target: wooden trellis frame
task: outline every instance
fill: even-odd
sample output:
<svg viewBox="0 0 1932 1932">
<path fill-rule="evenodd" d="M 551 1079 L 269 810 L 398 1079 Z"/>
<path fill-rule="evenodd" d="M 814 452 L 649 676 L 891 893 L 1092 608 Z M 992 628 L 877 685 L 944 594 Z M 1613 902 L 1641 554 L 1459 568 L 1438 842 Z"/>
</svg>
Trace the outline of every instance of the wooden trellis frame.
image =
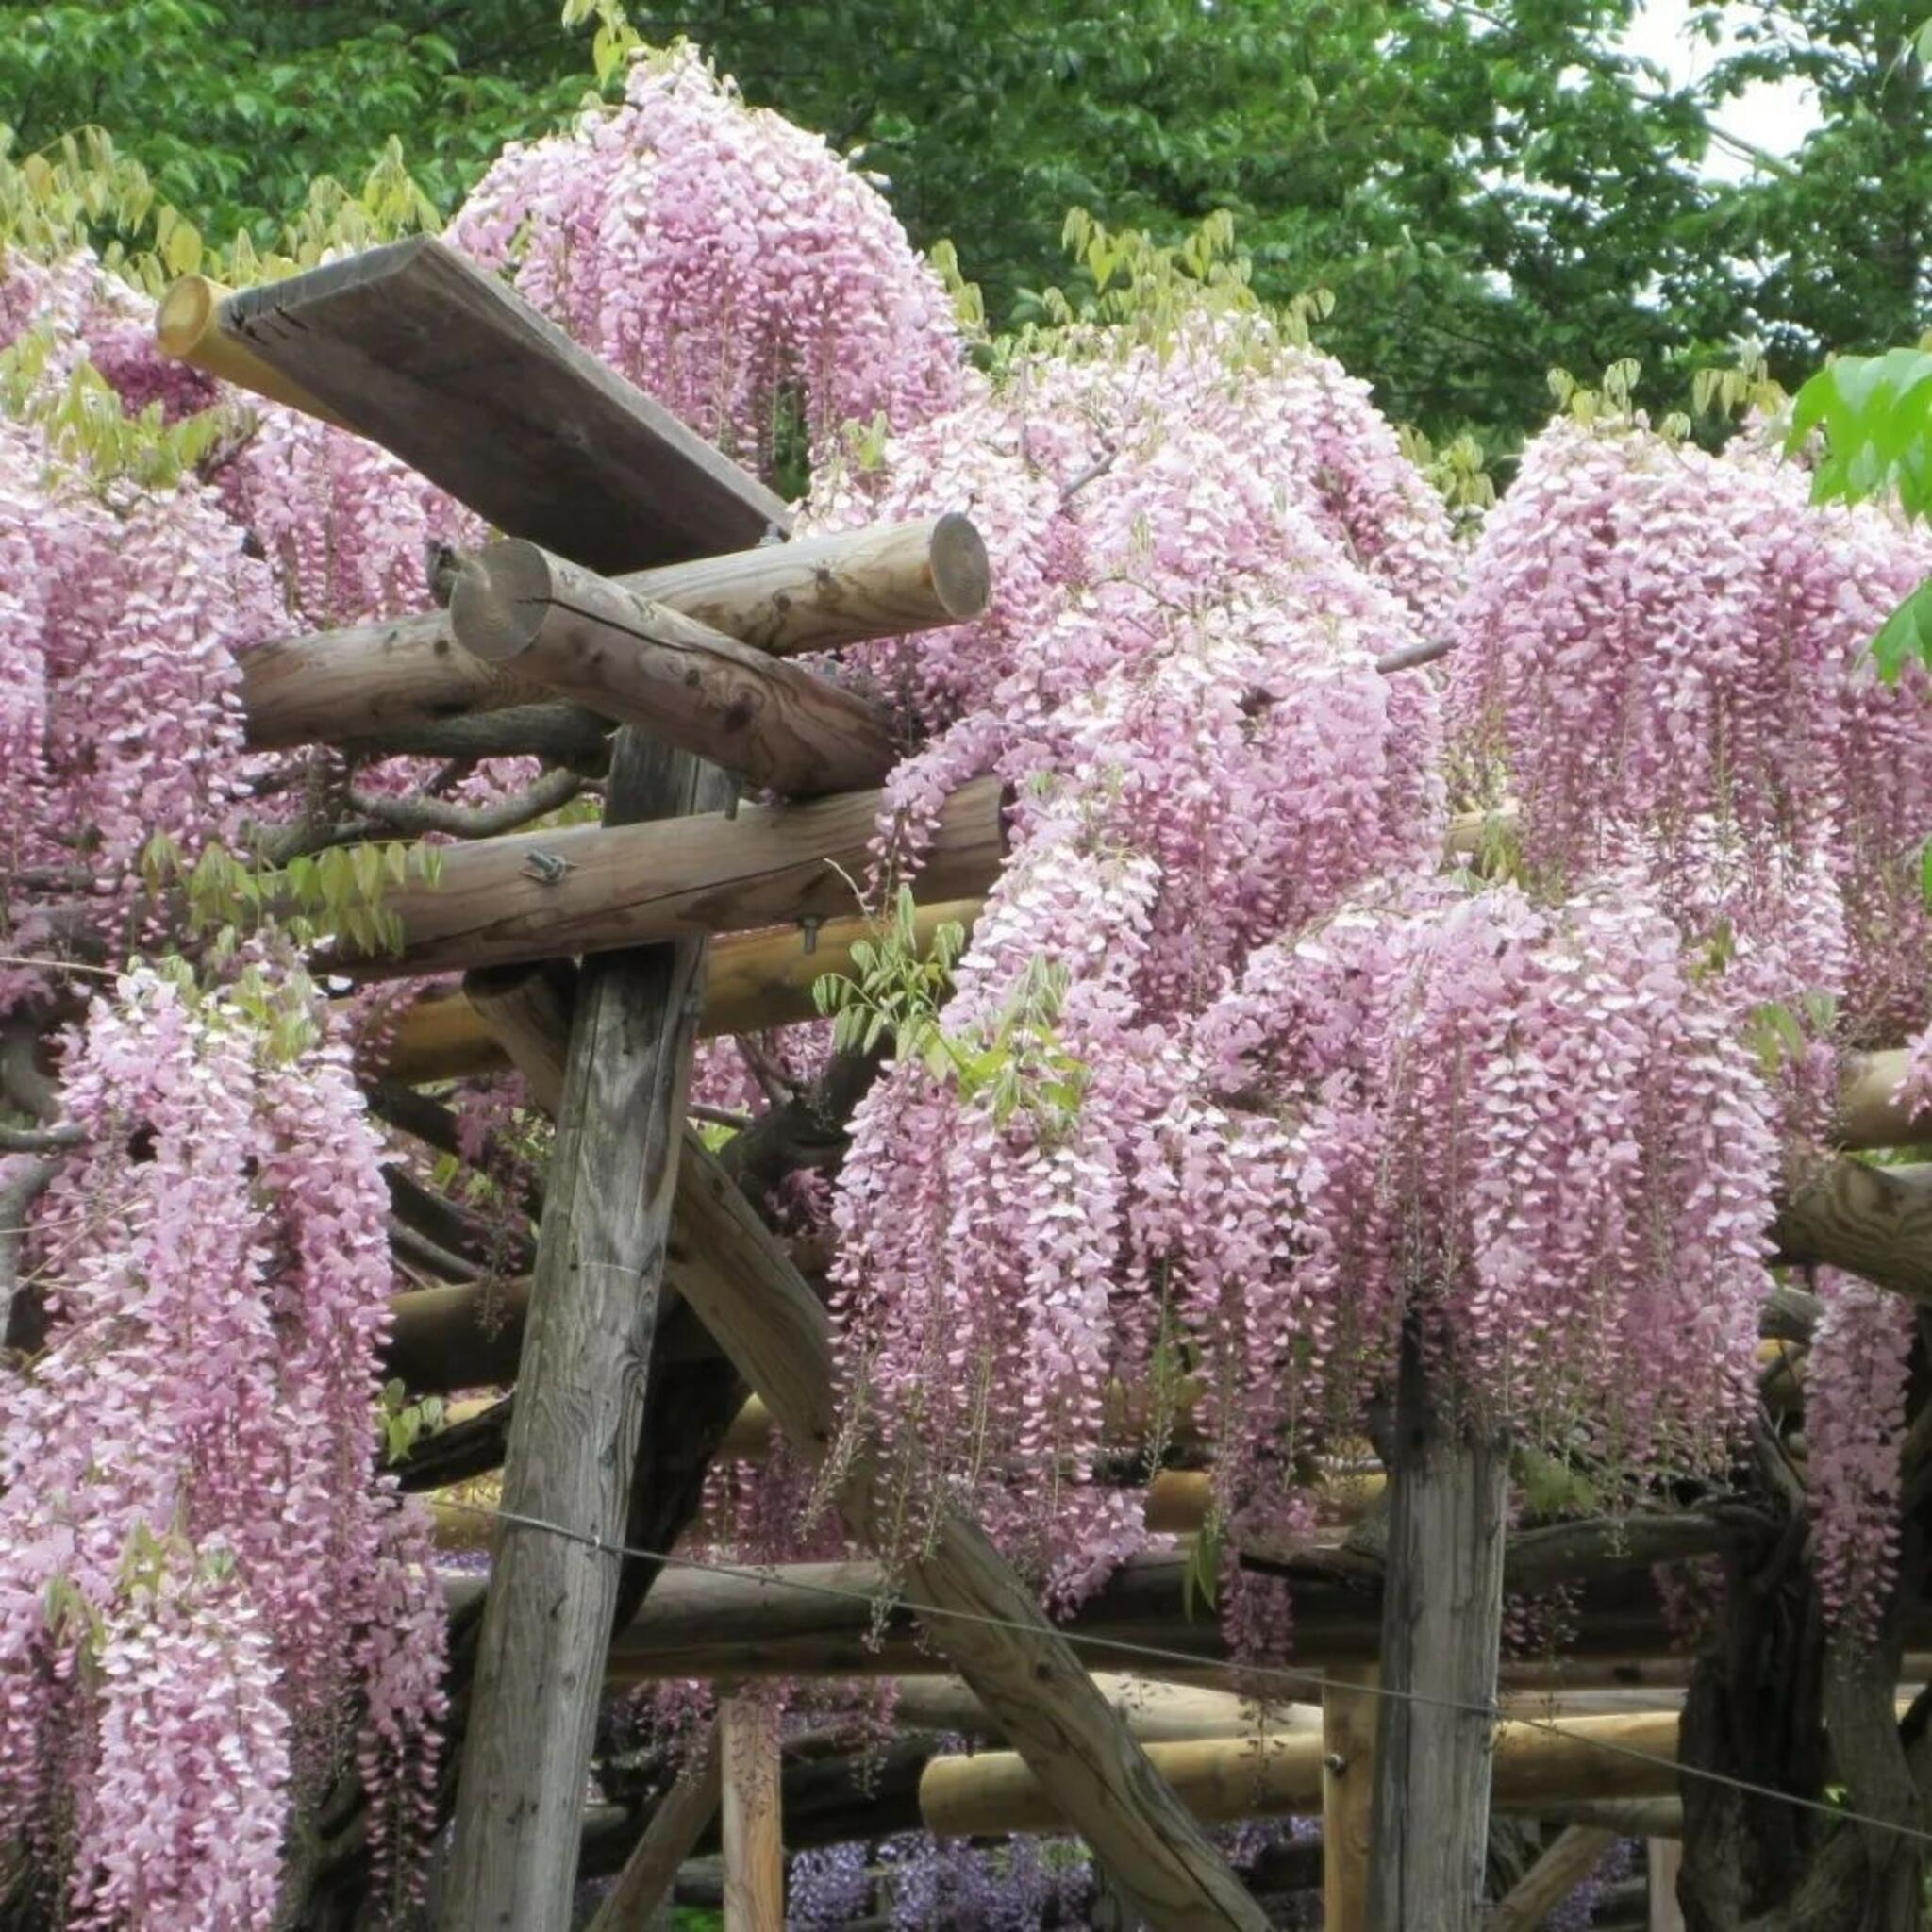
<svg viewBox="0 0 1932 1932">
<path fill-rule="evenodd" d="M 680 1129 L 708 933 L 838 909 L 811 884 L 778 899 L 715 890 L 701 911 L 613 932 L 550 922 L 548 952 L 599 946 L 576 992 L 504 1480 L 506 1510 L 571 1530 L 568 1538 L 506 1520 L 498 1526 L 441 1922 L 450 1927 L 557 1928 L 566 1924 L 631 1475 L 681 1161 Z M 577 347 L 500 282 L 435 241 L 419 238 L 227 298 L 192 283 L 162 306 L 163 346 L 325 415 L 389 448 L 503 531 L 593 573 L 632 572 L 740 551 L 788 529 L 788 511 L 771 492 Z M 1262 1926 L 1263 1915 L 987 1540 L 964 1523 L 919 1573 L 924 1588 L 1022 1624 L 1024 1636 L 964 1623 L 933 1633 L 1010 1719 L 1027 1759 L 1082 1828 L 1123 1895 L 1156 1926 Z M 663 749 L 638 728 L 649 716 L 627 701 L 601 831 L 586 833 L 617 896 L 663 851 L 641 820 L 688 817 L 717 785 L 691 749 Z M 687 1257 L 718 1292 L 712 1315 L 758 1313 L 758 1291 L 779 1283 L 801 1335 L 825 1320 L 818 1303 L 729 1180 L 707 1171 L 699 1196 L 712 1230 L 766 1273 L 761 1283 L 728 1278 L 715 1252 Z M 542 891 L 570 877 L 571 858 L 525 843 L 508 856 L 539 894 L 509 944 L 408 956 L 476 964 L 541 958 Z M 829 1352 L 823 1332 L 803 1361 L 772 1359 L 766 1397 L 784 1423 L 830 1415 Z M 822 856 L 795 816 L 781 816 L 802 874 Z M 983 855 L 940 891 L 963 897 L 991 882 Z M 719 1340 L 748 1356 L 762 1348 L 757 1322 Z M 828 801 L 841 828 L 872 811 Z M 614 609 L 634 609 L 633 592 L 613 591 Z M 561 874 L 530 860 L 562 857 Z"/>
</svg>

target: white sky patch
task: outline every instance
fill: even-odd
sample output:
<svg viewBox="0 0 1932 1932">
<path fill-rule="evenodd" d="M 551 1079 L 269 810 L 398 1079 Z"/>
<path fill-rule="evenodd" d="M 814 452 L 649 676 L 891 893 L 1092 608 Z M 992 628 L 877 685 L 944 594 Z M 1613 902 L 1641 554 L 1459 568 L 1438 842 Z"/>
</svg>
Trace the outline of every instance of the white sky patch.
<svg viewBox="0 0 1932 1932">
<path fill-rule="evenodd" d="M 1820 122 L 1814 93 L 1800 81 L 1757 85 L 1718 110 L 1715 125 L 1745 144 L 1782 158 L 1796 149 Z M 1687 85 L 1701 79 L 1723 52 L 1689 31 L 1692 0 L 1647 0 L 1621 44 L 1624 50 L 1652 60 L 1669 75 L 1674 85 Z M 1714 140 L 1703 164 L 1703 175 L 1713 180 L 1740 181 L 1756 172 L 1750 158 Z M 1757 7 L 1726 7 L 1724 11 L 1742 22 L 1758 16 Z"/>
</svg>

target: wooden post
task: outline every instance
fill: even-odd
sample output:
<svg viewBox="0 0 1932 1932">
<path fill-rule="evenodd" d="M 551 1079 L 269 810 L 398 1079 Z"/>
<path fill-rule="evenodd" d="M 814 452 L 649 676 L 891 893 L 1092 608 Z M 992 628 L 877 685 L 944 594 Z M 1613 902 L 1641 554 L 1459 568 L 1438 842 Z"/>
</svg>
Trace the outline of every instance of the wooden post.
<svg viewBox="0 0 1932 1932">
<path fill-rule="evenodd" d="M 879 785 L 901 753 L 889 717 L 867 700 L 799 665 L 781 660 L 528 542 L 508 540 L 463 559 L 448 611 L 457 643 L 484 663 L 508 666 L 547 689 L 711 761 L 760 789 L 801 799 Z"/>
<path fill-rule="evenodd" d="M 1382 1622 L 1382 1680 L 1387 1692 L 1379 1715 L 1370 1932 L 1474 1932 L 1482 1899 L 1490 1795 L 1491 1723 L 1500 1645 L 1508 1464 L 1502 1445 L 1471 1433 L 1424 1361 L 1424 1344 L 1411 1323 L 1402 1340 L 1390 1491 L 1391 1509 Z"/>
<path fill-rule="evenodd" d="M 616 584 L 763 652 L 784 658 L 970 620 L 984 611 L 990 595 L 990 569 L 983 542 L 969 518 L 949 514 L 770 545 L 621 575 Z M 276 748 L 314 741 L 379 745 L 402 734 L 468 716 L 545 702 L 547 693 L 515 668 L 487 663 L 457 647 L 449 611 L 440 608 L 337 630 L 267 641 L 247 651 L 240 662 L 245 732 L 251 747 Z"/>
<path fill-rule="evenodd" d="M 696 1757 L 660 1803 L 625 1863 L 611 1892 L 604 1900 L 586 1932 L 649 1932 L 659 1907 L 669 1901 L 677 1872 L 719 1811 L 722 1789 L 722 1751 L 718 1726 L 714 1722 L 695 1749 Z"/>
<path fill-rule="evenodd" d="M 503 1481 L 503 1493 L 457 1802 L 450 1877 L 440 1922 L 445 1932 L 563 1932 L 569 1922 L 584 1794 L 618 1582 L 623 1534 L 679 1158 L 681 1123 L 703 959 L 702 944 L 683 943 L 589 960 L 580 978 Z M 684 754 L 665 752 L 625 732 L 617 746 L 606 812 L 615 819 L 689 812 L 719 780 Z M 559 1525 L 563 1534 L 513 1520 Z"/>
<path fill-rule="evenodd" d="M 1677 1886 L 1683 1860 L 1682 1836 L 1671 1839 L 1654 1838 L 1646 1840 L 1646 1860 L 1649 1895 L 1649 1932 L 1685 1932 L 1685 1920 L 1679 1902 Z"/>
<path fill-rule="evenodd" d="M 1548 1915 L 1575 1890 L 1617 1840 L 1613 1830 L 1573 1824 L 1562 1831 L 1500 1903 L 1486 1922 L 1485 1932 L 1539 1932 Z"/>
<path fill-rule="evenodd" d="M 447 849 L 436 885 L 416 878 L 385 892 L 382 910 L 400 924 L 401 949 L 357 954 L 344 946 L 329 956 L 329 969 L 375 978 L 507 964 L 853 915 L 858 909 L 852 882 L 867 874 L 884 795 L 858 791 L 797 806 L 719 810 L 645 824 L 581 825 L 478 841 Z M 945 800 L 919 874 L 921 891 L 936 900 L 979 895 L 992 883 L 1005 858 L 1002 789 L 996 777 L 971 780 Z"/>
<path fill-rule="evenodd" d="M 784 1932 L 784 1901 L 780 1755 L 775 1714 L 767 1698 L 727 1694 L 719 1705 L 723 1770 L 722 1843 L 724 1866 L 724 1921 L 725 1932 Z"/>
<path fill-rule="evenodd" d="M 1324 1932 L 1367 1932 L 1374 1788 L 1374 1747 L 1378 1720 L 1377 1700 L 1372 1691 L 1377 1676 L 1374 1666 L 1342 1667 L 1327 1672 L 1322 1697 L 1323 1776 L 1322 1792 Z"/>
</svg>

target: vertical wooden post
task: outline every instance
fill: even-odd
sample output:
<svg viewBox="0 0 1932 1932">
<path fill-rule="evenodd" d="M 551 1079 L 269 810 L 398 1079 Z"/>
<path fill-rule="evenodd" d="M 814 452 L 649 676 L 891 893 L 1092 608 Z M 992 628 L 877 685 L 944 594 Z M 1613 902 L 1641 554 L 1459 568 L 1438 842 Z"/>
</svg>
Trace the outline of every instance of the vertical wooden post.
<svg viewBox="0 0 1932 1932">
<path fill-rule="evenodd" d="M 584 1800 L 675 1181 L 691 1044 L 702 989 L 703 944 L 684 941 L 587 960 L 577 995 L 525 1339 L 456 1811 L 449 1885 L 439 1922 L 445 1932 L 564 1932 L 569 1925 Z M 625 730 L 617 737 L 607 800 L 608 824 L 716 808 L 723 781 L 686 754 L 666 751 Z"/>
<path fill-rule="evenodd" d="M 1472 1433 L 1455 1410 L 1454 1390 L 1436 1385 L 1412 1324 L 1403 1336 L 1390 1480 L 1391 1508 L 1381 1646 L 1384 1696 L 1379 1712 L 1369 1932 L 1474 1932 L 1481 1907 L 1489 1808 L 1491 1742 L 1500 1639 L 1508 1462 L 1502 1443 Z"/>
<path fill-rule="evenodd" d="M 1683 1841 L 1673 1839 L 1652 1839 L 1645 1841 L 1648 1886 L 1648 1932 L 1684 1932 L 1685 1921 L 1678 1898 L 1677 1884 L 1683 1859 Z"/>
<path fill-rule="evenodd" d="M 722 1752 L 719 1726 L 714 1723 L 696 1749 L 698 1756 L 661 1801 L 587 1932 L 648 1932 L 661 1906 L 670 1900 L 677 1872 L 719 1810 L 722 1791 Z"/>
<path fill-rule="evenodd" d="M 1374 1770 L 1379 1701 L 1367 1688 L 1377 1681 L 1374 1665 L 1331 1667 L 1326 1673 L 1322 1698 L 1323 1751 L 1323 1852 L 1324 1932 L 1367 1932 L 1375 1780 Z"/>
<path fill-rule="evenodd" d="M 720 1703 L 723 1781 L 722 1828 L 724 1932 L 784 1932 L 784 1904 L 779 1740 L 775 1713 L 769 1701 L 759 1696 L 727 1695 Z"/>
</svg>

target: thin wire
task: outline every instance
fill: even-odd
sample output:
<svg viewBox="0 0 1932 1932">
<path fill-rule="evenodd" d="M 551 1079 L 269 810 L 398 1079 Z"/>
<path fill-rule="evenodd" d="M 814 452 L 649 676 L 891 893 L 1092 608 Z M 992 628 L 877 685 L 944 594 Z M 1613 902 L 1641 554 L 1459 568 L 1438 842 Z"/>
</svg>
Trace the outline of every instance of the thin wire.
<svg viewBox="0 0 1932 1932">
<path fill-rule="evenodd" d="M 734 1579 L 864 1606 L 876 1612 L 881 1604 L 924 1618 L 947 1619 L 1037 1637 L 1040 1627 L 986 1613 L 923 1604 L 897 1594 L 887 1597 L 785 1575 L 779 1571 L 679 1557 L 610 1541 L 528 1514 L 444 1497 L 438 1506 L 550 1533 L 598 1552 L 655 1562 L 665 1567 Z M 1562 1728 L 1557 1719 L 1526 1716 L 1508 1719 L 1580 1747 L 1618 1756 L 1709 1784 L 1932 1846 L 1932 1832 L 1811 1798 L 1601 1738 Z M 1073 1645 L 1107 1651 L 1112 1655 L 1196 1668 L 1213 1660 L 1196 1654 L 1053 1626 L 1050 1632 Z M 1349 1694 L 1362 1694 L 1482 1718 L 1492 1724 L 1505 1721 L 1496 1707 L 1369 1682 L 1350 1682 Z M 1281 1665 L 1234 1664 L 1237 1674 L 1322 1689 L 1326 1681 L 1321 1673 Z"/>
</svg>

